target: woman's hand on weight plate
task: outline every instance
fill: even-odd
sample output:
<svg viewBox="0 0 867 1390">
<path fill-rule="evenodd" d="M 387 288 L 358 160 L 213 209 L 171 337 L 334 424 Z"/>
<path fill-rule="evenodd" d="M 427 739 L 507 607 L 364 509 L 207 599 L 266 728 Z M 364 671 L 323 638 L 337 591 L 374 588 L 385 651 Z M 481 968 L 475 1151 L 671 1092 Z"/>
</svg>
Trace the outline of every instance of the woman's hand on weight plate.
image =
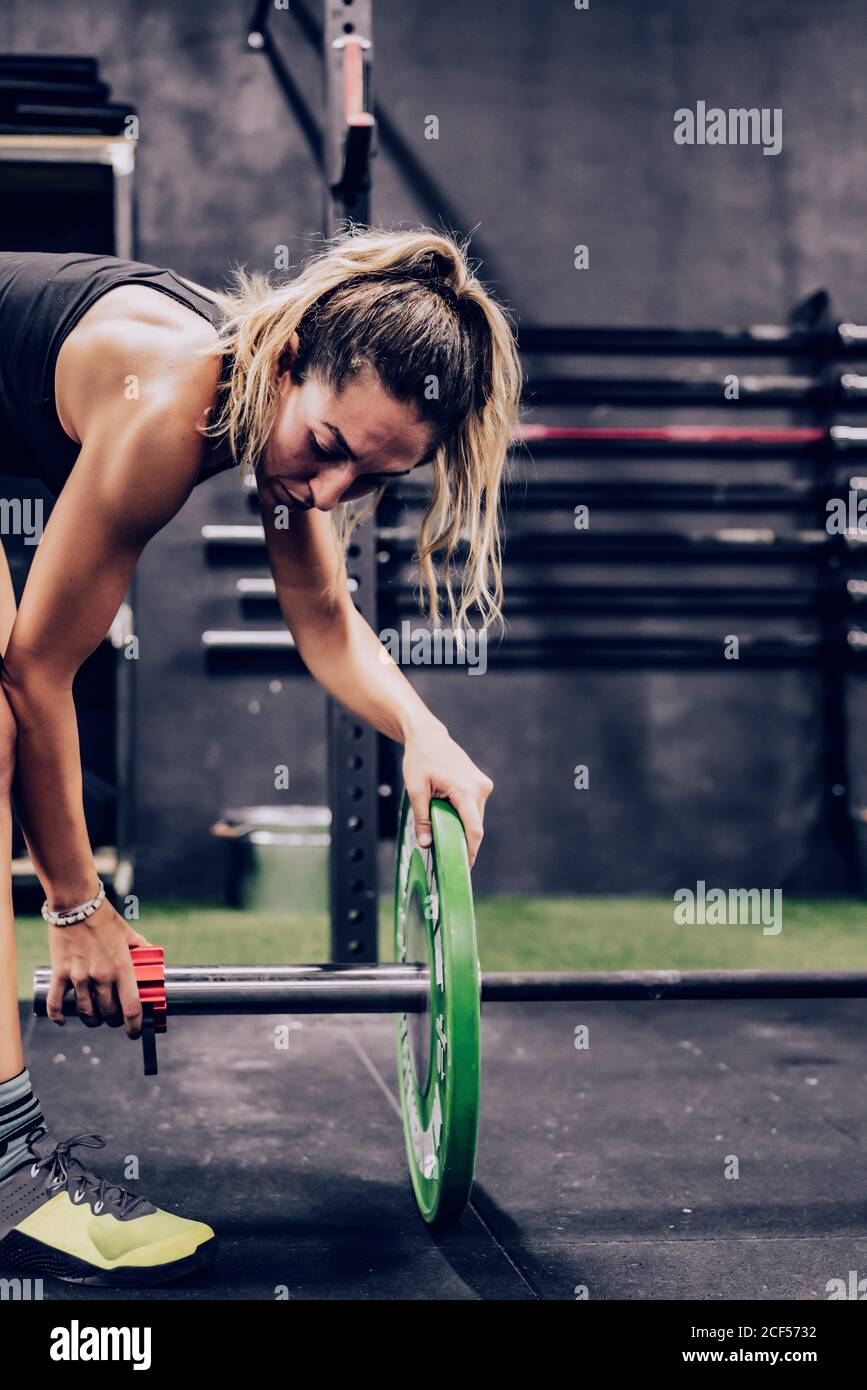
<svg viewBox="0 0 867 1390">
<path fill-rule="evenodd" d="M 52 969 L 52 979 L 46 1002 L 47 1016 L 58 1024 L 63 1026 L 62 999 L 70 983 L 75 991 L 78 1016 L 87 1027 L 98 1027 L 104 1022 L 111 1027 L 123 1026 L 132 1041 L 141 1037 L 142 1008 L 130 950 L 130 946 L 147 946 L 151 944 L 128 923 L 108 902 L 104 901 L 86 921 L 65 927 L 49 926 L 49 946 Z"/>
<path fill-rule="evenodd" d="M 467 754 L 450 736 L 444 726 L 434 721 L 407 738 L 403 760 L 404 783 L 412 806 L 419 843 L 424 846 L 431 843 L 430 801 L 432 797 L 446 797 L 458 813 L 465 831 L 470 867 L 475 863 L 484 834 L 483 822 L 486 802 L 493 789 L 493 781 L 473 763 Z"/>
</svg>

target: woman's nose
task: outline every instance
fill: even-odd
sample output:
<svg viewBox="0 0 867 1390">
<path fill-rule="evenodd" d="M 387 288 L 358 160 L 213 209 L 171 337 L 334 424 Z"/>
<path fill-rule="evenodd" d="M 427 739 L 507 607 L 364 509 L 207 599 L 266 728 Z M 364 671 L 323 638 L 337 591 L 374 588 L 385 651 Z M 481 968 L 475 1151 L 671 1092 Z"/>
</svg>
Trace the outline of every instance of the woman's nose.
<svg viewBox="0 0 867 1390">
<path fill-rule="evenodd" d="M 329 468 L 310 480 L 309 485 L 314 505 L 318 510 L 329 511 L 339 503 L 343 494 L 353 480 L 353 469 L 350 461 L 344 465 Z"/>
</svg>

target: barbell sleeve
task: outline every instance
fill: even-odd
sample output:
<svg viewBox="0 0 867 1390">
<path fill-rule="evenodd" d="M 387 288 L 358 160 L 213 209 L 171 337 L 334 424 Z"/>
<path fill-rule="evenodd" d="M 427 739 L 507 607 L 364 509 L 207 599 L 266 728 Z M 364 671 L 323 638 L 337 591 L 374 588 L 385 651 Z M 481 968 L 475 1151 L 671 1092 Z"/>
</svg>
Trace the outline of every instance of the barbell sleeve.
<svg viewBox="0 0 867 1390">
<path fill-rule="evenodd" d="M 299 1013 L 424 1013 L 429 996 L 429 979 L 427 969 L 410 965 L 352 966 L 319 964 L 311 965 L 255 966 L 173 966 L 164 971 L 168 1016 Z M 34 1013 L 44 1017 L 51 971 L 42 966 L 34 973 Z M 70 988 L 64 996 L 63 1011 L 66 1016 L 76 1014 L 75 995 Z"/>
</svg>

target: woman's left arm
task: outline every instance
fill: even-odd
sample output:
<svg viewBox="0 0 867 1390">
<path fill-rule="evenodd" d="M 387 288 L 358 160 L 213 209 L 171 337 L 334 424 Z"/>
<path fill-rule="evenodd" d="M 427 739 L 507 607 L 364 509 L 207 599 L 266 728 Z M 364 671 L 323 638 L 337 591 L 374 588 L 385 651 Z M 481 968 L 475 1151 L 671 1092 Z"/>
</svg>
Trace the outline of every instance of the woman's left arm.
<svg viewBox="0 0 867 1390">
<path fill-rule="evenodd" d="M 342 704 L 385 735 L 404 745 L 403 778 L 413 809 L 420 844 L 430 842 L 430 797 L 446 797 L 459 813 L 466 833 L 470 863 L 474 863 L 483 837 L 484 807 L 494 783 L 478 768 L 419 697 L 368 624 L 355 609 L 345 581 L 330 600 L 324 593 L 337 556 L 330 516 L 314 510 L 289 514 L 286 530 L 275 524 L 275 513 L 263 504 L 262 511 L 266 542 L 280 608 L 302 660 L 319 683 Z"/>
</svg>

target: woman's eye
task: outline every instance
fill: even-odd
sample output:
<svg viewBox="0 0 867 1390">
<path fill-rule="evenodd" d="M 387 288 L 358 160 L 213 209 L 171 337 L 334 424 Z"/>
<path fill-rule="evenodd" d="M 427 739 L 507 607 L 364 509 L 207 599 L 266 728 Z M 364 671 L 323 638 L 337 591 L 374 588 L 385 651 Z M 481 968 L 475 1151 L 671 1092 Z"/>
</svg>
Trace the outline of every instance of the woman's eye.
<svg viewBox="0 0 867 1390">
<path fill-rule="evenodd" d="M 315 435 L 311 432 L 309 436 L 310 447 L 315 456 L 321 460 L 336 461 L 342 456 L 323 448 L 316 439 Z"/>
</svg>

